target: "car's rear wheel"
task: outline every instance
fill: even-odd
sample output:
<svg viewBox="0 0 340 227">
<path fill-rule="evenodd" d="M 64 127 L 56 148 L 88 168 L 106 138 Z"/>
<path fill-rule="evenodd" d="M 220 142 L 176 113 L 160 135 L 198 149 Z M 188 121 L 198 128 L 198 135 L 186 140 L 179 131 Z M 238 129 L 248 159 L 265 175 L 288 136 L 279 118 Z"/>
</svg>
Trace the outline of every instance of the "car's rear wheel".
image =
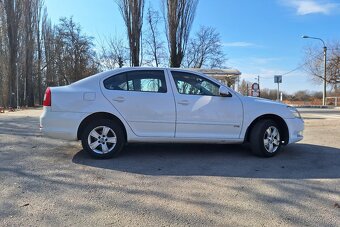
<svg viewBox="0 0 340 227">
<path fill-rule="evenodd" d="M 278 125 L 275 121 L 271 120 L 261 120 L 255 124 L 251 132 L 250 139 L 251 145 L 251 149 L 253 153 L 259 156 L 267 157 L 271 157 L 275 155 L 280 151 L 282 147 L 281 140 L 281 131 Z"/>
<path fill-rule="evenodd" d="M 115 123 L 113 120 L 106 119 L 102 119 L 91 123 L 87 126 L 85 128 L 82 135 L 82 145 L 84 150 L 89 153 L 92 157 L 99 158 L 110 158 L 115 157 L 120 154 L 125 144 L 125 140 L 124 133 L 120 125 Z"/>
</svg>

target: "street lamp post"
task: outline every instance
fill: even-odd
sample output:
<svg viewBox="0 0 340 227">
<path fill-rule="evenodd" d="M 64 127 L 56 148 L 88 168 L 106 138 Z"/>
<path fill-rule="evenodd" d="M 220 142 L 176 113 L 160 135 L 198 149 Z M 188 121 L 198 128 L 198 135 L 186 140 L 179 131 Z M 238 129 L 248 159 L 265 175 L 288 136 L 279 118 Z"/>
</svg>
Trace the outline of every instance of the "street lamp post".
<svg viewBox="0 0 340 227">
<path fill-rule="evenodd" d="M 305 35 L 301 37 L 303 38 L 307 38 L 314 39 L 322 41 L 323 45 L 324 57 L 324 70 L 323 87 L 323 105 L 326 105 L 326 82 L 327 76 L 326 78 L 327 68 L 327 64 L 326 60 L 327 56 L 327 48 L 324 41 L 320 38 L 307 36 Z"/>
</svg>

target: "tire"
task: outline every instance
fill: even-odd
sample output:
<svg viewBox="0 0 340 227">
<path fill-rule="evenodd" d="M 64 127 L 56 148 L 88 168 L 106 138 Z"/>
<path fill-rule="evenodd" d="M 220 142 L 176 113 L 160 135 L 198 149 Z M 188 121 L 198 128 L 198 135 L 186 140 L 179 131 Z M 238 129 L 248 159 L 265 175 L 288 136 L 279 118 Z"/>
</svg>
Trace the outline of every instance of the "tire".
<svg viewBox="0 0 340 227">
<path fill-rule="evenodd" d="M 258 156 L 265 157 L 271 157 L 279 153 L 282 147 L 281 138 L 281 134 L 282 136 L 281 130 L 276 122 L 272 120 L 262 120 L 258 122 L 257 122 L 251 131 L 250 140 L 251 149 L 254 154 Z"/>
<path fill-rule="evenodd" d="M 125 138 L 123 130 L 119 124 L 112 120 L 106 119 L 101 119 L 96 121 L 95 121 L 86 126 L 82 134 L 82 145 L 84 150 L 89 153 L 92 157 L 104 159 L 116 157 L 121 153 L 125 144 Z"/>
</svg>

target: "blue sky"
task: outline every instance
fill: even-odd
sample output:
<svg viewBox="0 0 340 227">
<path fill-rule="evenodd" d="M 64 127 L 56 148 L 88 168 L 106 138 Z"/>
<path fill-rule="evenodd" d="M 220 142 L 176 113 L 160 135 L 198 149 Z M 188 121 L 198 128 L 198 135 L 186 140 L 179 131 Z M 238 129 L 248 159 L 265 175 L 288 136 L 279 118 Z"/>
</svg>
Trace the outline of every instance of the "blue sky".
<svg viewBox="0 0 340 227">
<path fill-rule="evenodd" d="M 260 76 L 261 87 L 276 89 L 276 84 L 273 83 L 273 76 L 285 73 L 301 65 L 303 61 L 303 49 L 308 45 L 313 45 L 320 48 L 322 52 L 322 43 L 316 40 L 302 39 L 301 35 L 308 35 L 322 38 L 327 42 L 340 40 L 340 0 L 200 0 L 191 34 L 192 35 L 199 29 L 200 25 L 215 27 L 220 32 L 221 37 L 228 60 L 225 64 L 230 67 L 240 69 L 243 78 L 255 83 L 255 77 Z M 98 39 L 110 36 L 125 36 L 125 28 L 120 14 L 114 0 L 45 0 L 45 4 L 52 22 L 56 23 L 60 17 L 68 17 L 73 16 L 74 20 L 81 25 L 85 33 Z M 291 93 L 298 90 L 304 90 L 321 91 L 321 86 L 316 84 L 303 70 L 298 70 L 283 77 L 282 90 Z M 146 0 L 146 7 L 151 3 L 154 8 L 159 9 L 161 0 Z"/>
</svg>

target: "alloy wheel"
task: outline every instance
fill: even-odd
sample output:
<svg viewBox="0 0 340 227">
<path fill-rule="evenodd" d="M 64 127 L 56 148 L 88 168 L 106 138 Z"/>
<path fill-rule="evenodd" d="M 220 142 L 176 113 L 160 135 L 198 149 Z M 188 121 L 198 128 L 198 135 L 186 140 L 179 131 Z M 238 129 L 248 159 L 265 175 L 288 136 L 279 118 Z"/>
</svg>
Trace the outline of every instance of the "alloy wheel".
<svg viewBox="0 0 340 227">
<path fill-rule="evenodd" d="M 265 132 L 263 139 L 265 149 L 270 153 L 272 153 L 276 152 L 276 151 L 280 145 L 280 134 L 278 129 L 274 126 L 270 126 Z"/>
<path fill-rule="evenodd" d="M 104 154 L 108 153 L 112 151 L 116 145 L 117 141 L 117 137 L 115 133 L 110 127 L 104 126 L 98 126 L 91 131 L 88 136 L 88 144 L 92 151 L 99 154 Z"/>
</svg>

